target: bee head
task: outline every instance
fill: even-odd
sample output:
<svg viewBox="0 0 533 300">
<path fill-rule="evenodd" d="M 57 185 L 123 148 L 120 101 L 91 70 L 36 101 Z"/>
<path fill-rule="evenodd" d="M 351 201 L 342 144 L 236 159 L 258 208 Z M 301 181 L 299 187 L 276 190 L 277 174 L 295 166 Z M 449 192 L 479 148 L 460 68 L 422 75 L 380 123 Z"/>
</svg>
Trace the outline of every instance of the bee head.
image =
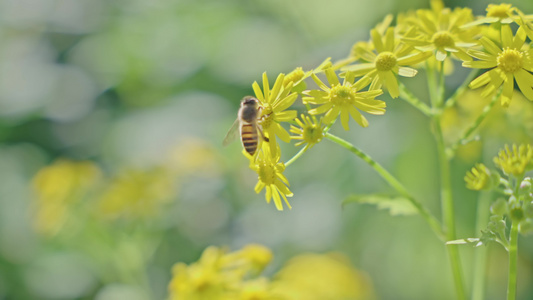
<svg viewBox="0 0 533 300">
<path fill-rule="evenodd" d="M 258 101 L 257 99 L 251 96 L 247 96 L 243 98 L 241 102 L 241 106 L 253 106 L 257 105 Z"/>
</svg>

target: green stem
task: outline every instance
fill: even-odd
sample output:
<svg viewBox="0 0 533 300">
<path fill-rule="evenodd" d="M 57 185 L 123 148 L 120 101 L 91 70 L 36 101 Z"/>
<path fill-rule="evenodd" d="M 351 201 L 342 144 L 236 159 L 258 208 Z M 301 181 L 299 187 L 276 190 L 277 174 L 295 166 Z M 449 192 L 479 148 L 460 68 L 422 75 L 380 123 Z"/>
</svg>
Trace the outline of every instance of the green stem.
<svg viewBox="0 0 533 300">
<path fill-rule="evenodd" d="M 476 119 L 469 128 L 466 129 L 461 137 L 453 144 L 447 148 L 447 155 L 450 159 L 454 156 L 456 151 L 459 146 L 467 143 L 470 141 L 469 138 L 479 127 L 484 120 L 485 120 L 489 113 L 492 109 L 499 98 L 501 94 L 502 88 L 493 97 L 488 105 L 484 107 L 482 112 Z"/>
<path fill-rule="evenodd" d="M 509 266 L 508 283 L 507 296 L 507 300 L 515 300 L 516 296 L 517 281 L 517 253 L 518 231 L 518 222 L 512 221 L 510 237 L 509 256 Z"/>
<path fill-rule="evenodd" d="M 421 101 L 408 90 L 403 83 L 399 83 L 400 93 L 400 98 L 401 98 L 423 113 L 423 114 L 427 116 L 431 116 L 433 113 L 431 109 L 428 105 Z"/>
<path fill-rule="evenodd" d="M 478 247 L 475 253 L 473 281 L 472 300 L 484 300 L 485 284 L 485 275 L 487 259 L 487 254 L 488 250 L 487 246 L 483 245 L 482 247 Z M 489 213 L 490 207 L 491 193 L 487 191 L 482 191 L 479 196 L 477 206 L 476 227 L 475 232 L 479 234 L 486 227 L 489 220 Z"/>
<path fill-rule="evenodd" d="M 302 154 L 306 152 L 308 148 L 307 144 L 306 146 L 305 146 L 289 160 L 285 163 L 285 167 L 287 167 L 293 163 L 295 161 L 302 156 Z"/>
<path fill-rule="evenodd" d="M 336 136 L 326 132 L 325 137 L 350 151 L 360 158 L 373 168 L 384 180 L 400 194 L 404 197 L 408 199 L 433 230 L 438 237 L 444 241 L 445 237 L 439 222 L 421 203 L 416 200 L 398 180 L 383 167 L 369 156 L 348 142 Z"/>
<path fill-rule="evenodd" d="M 465 80 L 463 81 L 462 85 L 457 88 L 453 95 L 448 98 L 445 102 L 445 108 L 447 108 L 451 107 L 455 104 L 457 100 L 468 88 L 468 86 L 473 79 L 477 76 L 479 70 L 477 69 L 473 69 L 469 74 Z"/>
<path fill-rule="evenodd" d="M 456 240 L 456 234 L 453 197 L 452 191 L 450 165 L 446 152 L 446 148 L 443 134 L 441 126 L 441 113 L 433 116 L 434 135 L 436 139 L 440 171 L 441 185 L 441 195 L 442 217 L 446 230 L 446 240 L 451 241 Z M 449 255 L 457 298 L 459 300 L 465 300 L 466 296 L 462 268 L 458 248 L 456 245 L 448 245 L 447 249 Z M 444 102 L 444 71 L 441 67 L 439 78 L 439 85 L 437 88 L 433 69 L 428 70 L 428 82 L 434 108 L 441 109 Z"/>
</svg>

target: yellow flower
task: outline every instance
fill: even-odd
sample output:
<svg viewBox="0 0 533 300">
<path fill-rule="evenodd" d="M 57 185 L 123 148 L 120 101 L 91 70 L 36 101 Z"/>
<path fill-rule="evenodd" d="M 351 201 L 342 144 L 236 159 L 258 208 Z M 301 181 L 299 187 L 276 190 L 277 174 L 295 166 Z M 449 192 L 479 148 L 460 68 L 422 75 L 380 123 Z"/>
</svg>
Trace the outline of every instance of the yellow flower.
<svg viewBox="0 0 533 300">
<path fill-rule="evenodd" d="M 238 251 L 228 253 L 223 249 L 212 246 L 205 249 L 198 261 L 189 265 L 182 263 L 175 264 L 172 270 L 173 277 L 169 284 L 170 300 L 184 299 L 191 300 L 267 300 L 282 299 L 272 297 L 267 278 L 258 277 L 260 272 L 257 268 L 260 264 L 261 270 L 272 260 L 272 252 L 264 246 L 251 244 Z"/>
<path fill-rule="evenodd" d="M 309 300 L 338 299 L 363 300 L 375 299 L 372 287 L 369 279 L 350 266 L 349 260 L 344 256 L 335 252 L 334 254 L 303 254 L 293 258 L 274 276 L 275 280 L 272 283 L 272 292 L 287 300 L 298 300 L 302 299 Z"/>
<path fill-rule="evenodd" d="M 478 27 L 461 28 L 461 26 L 473 20 L 472 10 L 468 8 L 457 8 L 452 11 L 448 8 L 438 8 L 438 6 L 430 10 L 417 10 L 416 16 L 406 19 L 405 22 L 414 26 L 417 30 L 413 37 L 407 36 L 401 38 L 404 42 L 422 51 L 434 51 L 438 61 L 444 61 L 447 57 L 450 54 L 461 60 L 473 60 L 467 53 L 465 49 L 476 45 L 475 38 L 479 31 Z"/>
<path fill-rule="evenodd" d="M 380 89 L 365 91 L 361 91 L 368 83 L 363 80 L 353 83 L 353 76 L 349 76 L 345 77 L 342 85 L 332 68 L 325 71 L 327 79 L 331 87 L 329 87 L 320 80 L 316 75 L 312 75 L 313 79 L 322 90 L 315 90 L 305 91 L 304 94 L 308 96 L 303 98 L 304 103 L 308 103 L 320 105 L 319 107 L 309 110 L 309 114 L 314 115 L 326 113 L 322 121 L 326 124 L 331 124 L 340 114 L 342 126 L 345 130 L 349 130 L 349 115 L 362 127 L 368 127 L 368 120 L 361 114 L 359 110 L 376 115 L 384 115 L 386 104 L 382 101 L 373 99 L 383 93 Z"/>
<path fill-rule="evenodd" d="M 489 4 L 486 9 L 486 16 L 474 21 L 467 24 L 463 25 L 463 28 L 474 27 L 483 24 L 494 24 L 492 23 L 508 24 L 513 22 L 513 15 L 515 8 L 510 4 L 502 3 L 500 4 Z"/>
<path fill-rule="evenodd" d="M 77 162 L 64 159 L 59 159 L 52 164 L 39 170 L 33 179 L 32 183 L 36 198 L 35 206 L 36 210 L 35 225 L 40 232 L 47 234 L 55 234 L 63 226 L 67 219 L 72 205 L 80 201 L 89 188 L 95 185 L 101 174 L 100 170 L 94 163 L 87 161 L 83 161 Z"/>
<path fill-rule="evenodd" d="M 268 204 L 274 198 L 274 203 L 277 209 L 281 211 L 283 210 L 283 205 L 281 201 L 282 197 L 288 208 L 292 209 L 286 197 L 292 197 L 293 193 L 288 189 L 289 183 L 287 179 L 283 174 L 284 169 L 285 171 L 285 166 L 283 162 L 279 162 L 280 156 L 279 149 L 273 155 L 270 151 L 270 147 L 263 146 L 261 152 L 260 150 L 256 160 L 251 160 L 250 168 L 258 173 L 258 182 L 255 187 L 255 192 L 257 193 L 266 188 L 266 192 L 265 197 Z"/>
<path fill-rule="evenodd" d="M 301 119 L 295 119 L 295 120 L 299 127 L 291 125 L 290 132 L 296 134 L 296 136 L 291 136 L 291 138 L 297 140 L 301 140 L 295 144 L 295 146 L 299 146 L 305 144 L 305 148 L 310 148 L 321 141 L 324 136 L 322 120 L 318 121 L 315 116 L 310 117 L 302 114 Z"/>
<path fill-rule="evenodd" d="M 522 92 L 529 100 L 533 100 L 533 75 L 528 72 L 533 72 L 533 61 L 531 60 L 532 50 L 526 50 L 523 48 L 526 36 L 523 30 L 519 29 L 514 37 L 509 26 L 501 26 L 502 46 L 498 45 L 486 37 L 481 37 L 480 42 L 486 51 L 469 50 L 468 53 L 479 60 L 473 61 L 465 61 L 462 65 L 469 68 L 491 69 L 473 80 L 469 85 L 470 88 L 478 88 L 482 86 L 486 86 L 482 93 L 483 98 L 493 94 L 503 83 L 503 91 L 501 97 L 501 102 L 503 106 L 508 106 L 511 100 L 514 87 L 515 79 L 519 88 Z"/>
<path fill-rule="evenodd" d="M 468 172 L 464 178 L 467 188 L 473 190 L 487 190 L 491 188 L 491 173 L 489 169 L 482 163 L 478 163 Z"/>
<path fill-rule="evenodd" d="M 533 15 L 524 15 L 520 10 L 516 9 L 515 10 L 518 15 L 518 16 L 514 18 L 515 22 L 522 28 L 530 39 L 533 40 L 533 22 L 532 24 L 533 19 Z"/>
<path fill-rule="evenodd" d="M 356 77 L 364 76 L 362 80 L 365 82 L 369 81 L 372 82 L 370 90 L 377 89 L 384 85 L 393 99 L 399 97 L 399 87 L 396 75 L 407 77 L 413 77 L 417 74 L 417 70 L 406 66 L 417 64 L 425 60 L 433 54 L 430 52 L 413 52 L 413 47 L 402 42 L 395 36 L 394 28 L 388 28 L 384 36 L 375 29 L 371 30 L 372 46 L 367 45 L 360 48 L 359 55 L 364 63 L 352 65 L 340 69 L 346 71 Z"/>
<path fill-rule="evenodd" d="M 513 145 L 511 150 L 508 145 L 505 145 L 505 149 L 501 150 L 498 154 L 498 156 L 494 158 L 494 163 L 505 173 L 509 175 L 513 175 L 519 177 L 523 176 L 526 171 L 533 169 L 533 150 L 529 144 L 523 144 L 518 147 L 515 145 Z"/>
<path fill-rule="evenodd" d="M 277 135 L 283 142 L 290 143 L 290 134 L 278 123 L 291 121 L 297 116 L 297 112 L 294 110 L 285 111 L 294 103 L 299 94 L 290 92 L 294 83 L 284 83 L 285 74 L 280 74 L 277 78 L 271 90 L 266 72 L 263 75 L 263 91 L 257 82 L 254 82 L 252 86 L 256 96 L 260 103 L 261 108 L 260 119 L 260 124 L 266 137 L 269 139 L 270 151 L 274 154 L 278 149 L 276 138 Z"/>
<path fill-rule="evenodd" d="M 121 217 L 129 218 L 152 217 L 156 215 L 160 210 L 162 205 L 170 201 L 174 191 L 172 179 L 166 171 L 158 168 L 154 168 L 147 170 L 130 169 L 123 171 L 116 176 L 105 189 L 99 200 L 98 206 L 99 212 L 103 217 L 114 219 Z"/>
</svg>

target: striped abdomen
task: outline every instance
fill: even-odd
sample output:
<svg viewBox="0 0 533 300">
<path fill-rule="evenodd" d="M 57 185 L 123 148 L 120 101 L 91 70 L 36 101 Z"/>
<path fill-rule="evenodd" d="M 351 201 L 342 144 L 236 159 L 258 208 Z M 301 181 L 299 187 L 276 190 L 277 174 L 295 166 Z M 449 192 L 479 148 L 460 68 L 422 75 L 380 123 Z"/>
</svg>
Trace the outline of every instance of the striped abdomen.
<svg viewBox="0 0 533 300">
<path fill-rule="evenodd" d="M 241 125 L 241 136 L 243 147 L 245 148 L 246 152 L 253 156 L 257 149 L 258 143 L 258 136 L 257 125 L 253 123 L 245 123 Z"/>
</svg>

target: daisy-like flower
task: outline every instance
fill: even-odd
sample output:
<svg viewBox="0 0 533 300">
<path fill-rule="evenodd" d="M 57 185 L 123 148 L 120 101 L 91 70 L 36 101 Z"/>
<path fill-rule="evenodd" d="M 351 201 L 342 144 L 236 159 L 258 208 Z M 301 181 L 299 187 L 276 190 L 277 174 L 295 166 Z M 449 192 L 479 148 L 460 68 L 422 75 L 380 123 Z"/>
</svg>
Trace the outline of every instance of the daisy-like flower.
<svg viewBox="0 0 533 300">
<path fill-rule="evenodd" d="M 505 25 L 501 29 L 502 42 L 501 46 L 492 41 L 488 38 L 484 36 L 479 40 L 485 51 L 469 50 L 468 54 L 479 60 L 473 61 L 465 61 L 462 65 L 468 68 L 491 69 L 473 80 L 469 85 L 470 88 L 478 88 L 482 86 L 486 86 L 482 93 L 482 97 L 486 97 L 493 93 L 503 84 L 503 91 L 501 97 L 501 101 L 502 105 L 507 107 L 511 100 L 514 88 L 515 79 L 519 88 L 528 100 L 533 100 L 533 75 L 529 72 L 533 72 L 533 62 L 531 58 L 533 51 L 532 49 L 524 49 L 526 35 L 523 30 L 519 29 L 514 37 L 510 27 Z"/>
<path fill-rule="evenodd" d="M 462 26 L 464 28 L 473 27 L 478 25 L 485 24 L 501 23 L 502 24 L 509 24 L 513 22 L 513 15 L 515 8 L 510 4 L 504 3 L 499 4 L 489 4 L 486 9 L 487 13 L 485 17 L 482 17 L 477 20 L 468 23 Z"/>
<path fill-rule="evenodd" d="M 305 144 L 305 148 L 310 148 L 321 141 L 324 136 L 324 127 L 322 123 L 322 118 L 319 122 L 315 116 L 310 117 L 302 114 L 301 119 L 295 119 L 295 120 L 299 127 L 291 125 L 290 132 L 296 134 L 296 136 L 291 136 L 291 138 L 297 140 L 301 140 L 295 144 L 295 146 L 299 146 Z"/>
<path fill-rule="evenodd" d="M 480 163 L 474 166 L 466 175 L 464 178 L 467 188 L 473 190 L 486 190 L 490 189 L 491 185 L 491 172 L 484 164 Z"/>
<path fill-rule="evenodd" d="M 520 177 L 527 171 L 533 169 L 533 148 L 529 145 L 523 144 L 518 147 L 515 145 L 513 145 L 511 150 L 508 145 L 505 145 L 505 149 L 502 149 L 494 159 L 494 163 L 505 173 L 510 175 L 514 175 Z"/>
<path fill-rule="evenodd" d="M 252 86 L 257 99 L 259 100 L 261 108 L 259 125 L 260 124 L 264 133 L 269 140 L 272 155 L 276 152 L 278 148 L 275 136 L 277 136 L 284 142 L 289 143 L 291 139 L 289 133 L 278 123 L 291 121 L 297 116 L 297 112 L 294 110 L 285 110 L 288 108 L 294 103 L 298 95 L 297 93 L 291 93 L 293 83 L 288 82 L 284 84 L 285 74 L 280 74 L 277 78 L 271 90 L 270 87 L 266 71 L 263 75 L 263 91 L 257 82 L 254 82 Z"/>
<path fill-rule="evenodd" d="M 461 60 L 467 61 L 473 59 L 467 54 L 465 49 L 476 45 L 475 38 L 479 31 L 479 27 L 471 27 L 464 29 L 461 26 L 473 20 L 472 10 L 468 8 L 457 8 L 452 11 L 448 8 L 433 7 L 433 10 L 417 10 L 416 17 L 409 18 L 404 21 L 417 28 L 416 35 L 412 37 L 408 36 L 402 38 L 403 41 L 421 51 L 430 51 L 434 52 L 438 61 L 444 61 L 449 54 Z"/>
<path fill-rule="evenodd" d="M 286 197 L 292 197 L 293 193 L 288 189 L 289 183 L 287 179 L 283 174 L 284 169 L 285 171 L 285 166 L 283 162 L 279 162 L 280 154 L 278 150 L 274 153 L 270 153 L 270 147 L 263 146 L 255 161 L 251 159 L 250 168 L 258 173 L 258 182 L 255 187 L 255 192 L 258 193 L 265 189 L 266 189 L 265 199 L 269 204 L 273 197 L 276 208 L 280 211 L 283 211 L 282 197 L 289 210 L 291 207 Z"/>
<path fill-rule="evenodd" d="M 371 30 L 372 44 L 361 47 L 358 53 L 364 63 L 352 65 L 341 68 L 341 70 L 352 74 L 351 76 L 359 77 L 363 76 L 364 81 L 372 81 L 371 89 L 377 89 L 384 85 L 393 99 L 399 97 L 399 87 L 396 75 L 407 77 L 412 77 L 417 74 L 417 70 L 406 66 L 417 64 L 425 60 L 433 54 L 430 52 L 424 52 L 414 51 L 413 47 L 402 42 L 395 36 L 394 28 L 391 27 L 386 30 L 385 36 L 379 33 L 377 29 Z"/>
<path fill-rule="evenodd" d="M 525 15 L 520 11 L 521 10 L 515 9 L 515 13 L 516 12 L 518 16 L 514 18 L 515 22 L 522 28 L 530 39 L 533 40 L 533 15 Z"/>
<path fill-rule="evenodd" d="M 331 68 L 325 71 L 330 87 L 325 84 L 313 73 L 312 77 L 321 90 L 312 90 L 303 92 L 309 97 L 303 97 L 304 103 L 308 103 L 315 104 L 320 106 L 308 111 L 310 115 L 325 114 L 323 121 L 326 124 L 331 124 L 340 114 L 342 126 L 345 130 L 349 130 L 349 115 L 362 127 L 368 127 L 368 120 L 361 114 L 360 110 L 375 115 L 384 115 L 386 105 L 384 101 L 376 100 L 374 98 L 382 94 L 382 90 L 378 89 L 366 91 L 360 91 L 370 83 L 362 79 L 354 83 L 354 76 L 346 76 L 342 84 L 339 81 L 338 77 Z"/>
</svg>

